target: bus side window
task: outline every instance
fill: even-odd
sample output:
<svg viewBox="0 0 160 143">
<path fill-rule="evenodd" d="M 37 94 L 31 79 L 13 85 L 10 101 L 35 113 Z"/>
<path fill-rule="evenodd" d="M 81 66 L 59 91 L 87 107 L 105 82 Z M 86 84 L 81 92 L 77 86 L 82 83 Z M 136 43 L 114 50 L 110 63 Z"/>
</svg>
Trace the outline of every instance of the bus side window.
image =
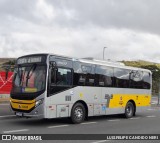
<svg viewBox="0 0 160 143">
<path fill-rule="evenodd" d="M 64 86 L 71 86 L 72 84 L 72 73 L 71 69 L 62 68 L 58 68 L 56 82 L 57 85 Z"/>
<path fill-rule="evenodd" d="M 79 74 L 74 72 L 73 76 L 74 76 L 73 80 L 74 78 L 73 82 L 73 85 L 77 86 L 79 81 Z"/>
<path fill-rule="evenodd" d="M 113 87 L 114 86 L 113 83 L 114 85 L 113 78 L 114 80 L 113 75 L 113 68 L 105 66 L 97 66 L 96 69 L 95 82 L 96 80 L 95 85 L 98 86 L 104 87 L 102 86 L 107 87 Z"/>
<path fill-rule="evenodd" d="M 95 82 L 94 84 L 95 80 L 95 75 L 91 74 L 87 74 L 86 81 L 86 85 L 89 86 L 94 86 Z"/>
<path fill-rule="evenodd" d="M 115 86 L 119 88 L 128 88 L 129 86 L 129 73 L 130 71 L 126 69 L 114 68 L 114 72 L 115 82 Z"/>
<path fill-rule="evenodd" d="M 72 85 L 72 75 L 70 71 L 67 71 L 66 79 L 67 83 L 67 85 Z"/>
<path fill-rule="evenodd" d="M 141 71 L 131 71 L 130 74 L 130 88 L 143 89 L 143 72 Z"/>
<path fill-rule="evenodd" d="M 143 89 L 150 89 L 151 88 L 150 85 L 150 81 L 151 83 L 150 78 L 150 73 L 146 72 L 143 72 Z"/>
<path fill-rule="evenodd" d="M 105 84 L 104 80 L 105 82 L 105 76 L 103 75 L 99 75 L 99 79 L 98 84 L 100 86 L 104 86 Z"/>
<path fill-rule="evenodd" d="M 51 84 L 55 84 L 56 82 L 56 77 L 55 79 L 56 74 L 56 70 L 54 69 L 52 69 L 51 72 Z"/>
<path fill-rule="evenodd" d="M 86 82 L 86 75 L 84 74 L 79 74 L 79 78 L 78 85 L 83 86 L 85 86 Z"/>
</svg>

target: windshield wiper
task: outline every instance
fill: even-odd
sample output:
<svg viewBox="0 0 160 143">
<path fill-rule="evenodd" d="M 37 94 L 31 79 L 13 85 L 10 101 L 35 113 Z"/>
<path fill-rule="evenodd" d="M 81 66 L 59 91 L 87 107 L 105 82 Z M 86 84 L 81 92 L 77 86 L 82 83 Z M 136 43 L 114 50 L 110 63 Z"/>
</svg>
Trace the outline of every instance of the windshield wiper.
<svg viewBox="0 0 160 143">
<path fill-rule="evenodd" d="M 20 73 L 20 70 L 21 66 L 19 64 L 17 67 L 18 71 L 17 69 L 15 78 L 16 78 L 17 74 L 19 78 L 19 87 L 21 85 L 22 79 L 22 73 Z M 15 80 L 15 79 L 14 79 L 14 80 Z"/>
<path fill-rule="evenodd" d="M 26 78 L 27 79 L 26 82 L 26 88 L 28 85 L 28 81 L 31 77 L 36 68 L 37 64 L 33 64 L 29 70 L 27 75 Z M 30 72 L 32 71 L 32 74 L 30 76 Z"/>
</svg>

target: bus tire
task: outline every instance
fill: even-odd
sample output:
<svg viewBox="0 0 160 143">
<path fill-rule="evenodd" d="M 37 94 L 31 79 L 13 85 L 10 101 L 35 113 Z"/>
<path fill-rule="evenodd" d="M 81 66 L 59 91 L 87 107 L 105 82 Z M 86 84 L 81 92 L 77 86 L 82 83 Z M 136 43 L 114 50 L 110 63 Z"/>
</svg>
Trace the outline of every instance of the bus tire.
<svg viewBox="0 0 160 143">
<path fill-rule="evenodd" d="M 78 124 L 84 121 L 86 112 L 84 105 L 81 103 L 76 103 L 73 107 L 71 113 L 71 119 L 72 123 L 77 124 Z"/>
<path fill-rule="evenodd" d="M 128 102 L 126 105 L 125 110 L 125 114 L 124 114 L 126 118 L 130 118 L 133 117 L 135 109 L 134 110 L 134 106 L 132 102 Z"/>
</svg>

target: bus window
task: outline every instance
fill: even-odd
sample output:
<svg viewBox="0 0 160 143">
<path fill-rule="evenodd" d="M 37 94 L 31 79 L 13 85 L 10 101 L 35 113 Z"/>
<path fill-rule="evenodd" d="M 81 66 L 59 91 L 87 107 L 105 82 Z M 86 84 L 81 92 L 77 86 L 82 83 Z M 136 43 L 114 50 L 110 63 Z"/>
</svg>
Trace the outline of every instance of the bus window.
<svg viewBox="0 0 160 143">
<path fill-rule="evenodd" d="M 57 72 L 56 83 L 57 85 L 62 86 L 71 86 L 72 84 L 72 78 L 71 69 L 59 68 L 58 68 Z"/>
<path fill-rule="evenodd" d="M 78 85 L 83 86 L 85 86 L 86 80 L 86 74 L 79 74 L 79 78 Z"/>
<path fill-rule="evenodd" d="M 94 74 L 93 70 L 94 72 L 94 67 L 91 66 L 86 64 L 82 64 L 77 62 L 74 64 L 74 85 L 83 86 L 94 86 Z"/>
<path fill-rule="evenodd" d="M 51 84 L 55 84 L 56 82 L 56 73 L 55 69 L 52 69 L 51 72 Z"/>
<path fill-rule="evenodd" d="M 113 68 L 102 66 L 97 66 L 96 69 L 96 77 L 95 75 L 96 79 L 96 86 L 112 87 L 113 87 Z"/>
<path fill-rule="evenodd" d="M 94 86 L 94 83 L 95 79 L 93 78 L 95 78 L 94 75 L 95 74 L 87 74 L 86 82 L 86 86 Z"/>
<path fill-rule="evenodd" d="M 105 76 L 103 75 L 97 75 L 98 81 L 98 86 L 105 86 L 105 81 L 104 83 L 105 79 Z"/>
<path fill-rule="evenodd" d="M 115 82 L 115 87 L 122 88 L 128 88 L 129 86 L 129 70 L 117 68 L 114 68 L 114 72 Z"/>
<path fill-rule="evenodd" d="M 17 93 L 32 93 L 41 91 L 45 89 L 46 74 L 46 70 L 45 66 L 36 65 L 36 66 L 31 65 L 29 66 L 25 66 L 18 68 L 20 69 L 16 68 L 15 71 L 15 77 L 13 81 L 13 88 L 12 90 Z M 33 67 L 35 68 L 32 68 Z"/>
<path fill-rule="evenodd" d="M 51 74 L 51 82 L 49 90 L 50 90 L 49 93 L 50 93 L 49 96 L 51 96 L 57 93 L 65 90 L 70 88 L 72 85 L 72 71 L 71 69 L 61 68 L 55 68 L 57 69 L 52 69 Z"/>
<path fill-rule="evenodd" d="M 146 72 L 143 72 L 143 89 L 150 89 L 150 82 L 151 84 L 150 79 L 150 73 Z"/>
<path fill-rule="evenodd" d="M 131 71 L 130 74 L 130 88 L 144 89 L 143 88 L 143 72 L 141 71 Z"/>
</svg>

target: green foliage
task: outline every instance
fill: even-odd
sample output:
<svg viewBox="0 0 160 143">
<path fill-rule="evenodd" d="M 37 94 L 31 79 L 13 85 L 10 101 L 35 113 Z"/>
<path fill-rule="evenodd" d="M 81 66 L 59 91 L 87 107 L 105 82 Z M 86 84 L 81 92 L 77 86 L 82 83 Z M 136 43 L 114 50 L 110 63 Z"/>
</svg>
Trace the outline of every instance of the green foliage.
<svg viewBox="0 0 160 143">
<path fill-rule="evenodd" d="M 3 63 L 3 65 L 15 65 L 16 60 L 10 60 L 7 62 Z"/>
<path fill-rule="evenodd" d="M 16 60 L 17 59 L 5 58 L 0 58 L 0 71 L 5 71 L 10 70 L 8 71 L 13 71 L 13 67 L 14 67 Z"/>
</svg>

